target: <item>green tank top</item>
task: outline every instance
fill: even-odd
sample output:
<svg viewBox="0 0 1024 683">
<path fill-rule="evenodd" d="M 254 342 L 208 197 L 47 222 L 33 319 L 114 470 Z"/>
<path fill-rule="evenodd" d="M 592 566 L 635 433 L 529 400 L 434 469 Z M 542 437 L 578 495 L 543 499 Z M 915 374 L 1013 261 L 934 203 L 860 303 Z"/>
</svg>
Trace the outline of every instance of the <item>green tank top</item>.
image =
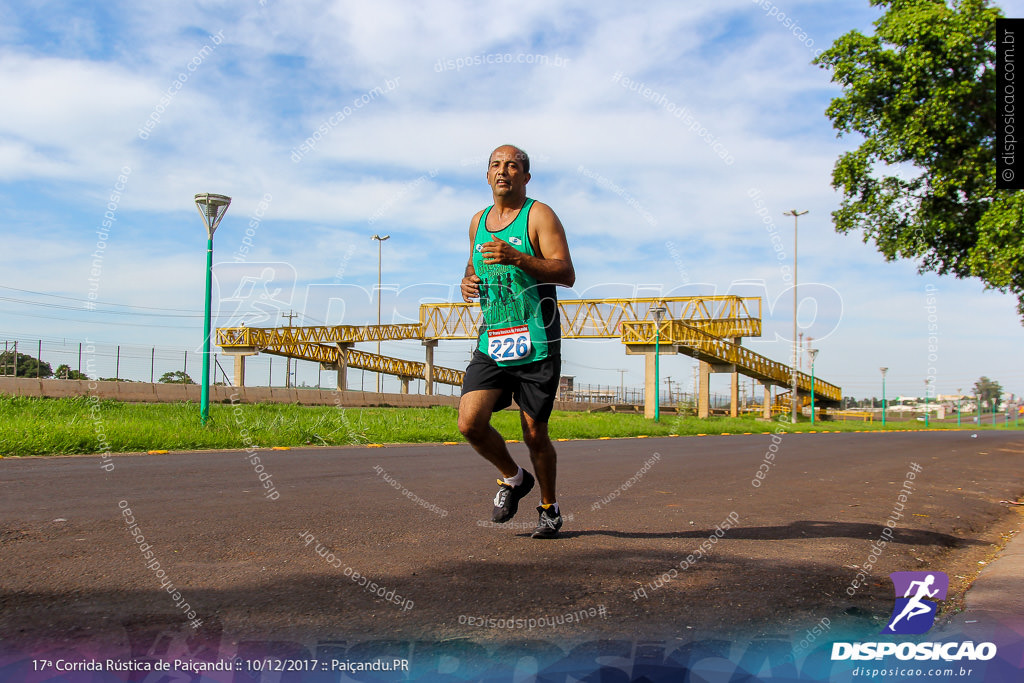
<svg viewBox="0 0 1024 683">
<path fill-rule="evenodd" d="M 538 283 L 536 279 L 520 269 L 510 265 L 485 264 L 481 253 L 482 245 L 496 237 L 510 244 L 513 248 L 532 256 L 536 255 L 530 242 L 528 232 L 529 212 L 535 200 L 528 198 L 511 224 L 500 231 L 489 232 L 486 227 L 486 219 L 493 205 L 484 210 L 477 227 L 473 253 L 473 267 L 480 280 L 480 303 L 483 317 L 478 344 L 479 351 L 493 359 L 500 366 L 520 365 L 544 359 L 557 353 L 560 331 L 554 285 Z"/>
</svg>

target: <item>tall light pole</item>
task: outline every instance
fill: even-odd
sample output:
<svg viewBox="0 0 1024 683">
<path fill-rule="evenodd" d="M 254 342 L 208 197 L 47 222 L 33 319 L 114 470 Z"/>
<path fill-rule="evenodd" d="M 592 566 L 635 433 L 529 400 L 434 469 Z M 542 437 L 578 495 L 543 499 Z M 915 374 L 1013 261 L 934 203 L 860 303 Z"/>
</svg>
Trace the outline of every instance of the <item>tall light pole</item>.
<svg viewBox="0 0 1024 683">
<path fill-rule="evenodd" d="M 810 354 L 811 362 L 811 424 L 815 424 L 815 359 L 820 349 L 809 349 L 808 352 Z"/>
<path fill-rule="evenodd" d="M 660 384 L 659 373 L 660 343 L 660 324 L 667 309 L 662 305 L 652 307 L 651 312 L 654 317 L 656 325 L 655 352 L 655 375 L 654 382 L 655 394 L 654 421 L 658 422 L 660 418 Z"/>
<path fill-rule="evenodd" d="M 793 209 L 782 214 L 794 217 L 793 293 L 793 354 L 792 385 L 792 413 L 791 422 L 796 425 L 797 419 L 797 375 L 799 362 L 797 340 L 798 336 L 797 313 L 798 302 L 797 293 L 797 251 L 798 229 L 798 217 L 807 214 L 808 210 L 800 211 Z"/>
<path fill-rule="evenodd" d="M 223 195 L 207 193 L 200 193 L 195 195 L 194 200 L 208 233 L 205 293 L 204 334 L 201 394 L 201 424 L 205 426 L 209 417 L 209 389 L 212 277 L 213 236 L 232 199 Z"/>
<path fill-rule="evenodd" d="M 390 235 L 381 236 L 374 234 L 371 239 L 378 241 L 378 286 L 377 291 L 378 307 L 377 326 L 381 326 L 381 288 L 382 256 L 382 242 L 390 238 Z M 377 372 L 377 393 L 381 393 L 381 373 Z M 380 356 L 381 350 L 381 344 L 379 340 L 377 343 L 377 355 Z"/>
<path fill-rule="evenodd" d="M 617 369 L 616 371 L 620 373 L 620 400 L 625 404 L 624 387 L 624 375 L 627 371 L 627 369 Z"/>
<path fill-rule="evenodd" d="M 882 426 L 884 427 L 886 423 L 886 397 L 885 380 L 888 369 L 887 367 L 881 367 L 880 369 L 882 376 L 882 399 L 883 403 L 882 410 Z"/>
</svg>

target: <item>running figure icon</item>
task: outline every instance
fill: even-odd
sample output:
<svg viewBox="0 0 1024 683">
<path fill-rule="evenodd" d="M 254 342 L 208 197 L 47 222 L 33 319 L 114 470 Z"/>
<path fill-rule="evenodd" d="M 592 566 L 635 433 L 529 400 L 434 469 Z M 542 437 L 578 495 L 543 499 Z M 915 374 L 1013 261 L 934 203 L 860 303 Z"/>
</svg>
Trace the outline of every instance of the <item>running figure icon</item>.
<svg viewBox="0 0 1024 683">
<path fill-rule="evenodd" d="M 928 574 L 924 580 L 911 582 L 903 598 L 911 597 L 902 611 L 888 626 L 888 630 L 893 630 L 894 625 L 905 617 L 909 620 L 916 616 L 930 612 L 932 608 L 930 605 L 923 602 L 923 598 L 933 598 L 939 591 L 936 587 L 935 591 L 928 588 L 934 584 L 935 578 L 933 574 Z M 917 592 L 912 598 L 909 594 L 913 591 L 915 586 L 917 586 Z"/>
<path fill-rule="evenodd" d="M 927 632 L 933 625 L 938 609 L 938 602 L 946 599 L 949 586 L 948 576 L 942 572 L 895 572 L 890 574 L 895 592 L 895 601 L 891 620 L 881 633 L 886 634 L 921 634 Z"/>
</svg>

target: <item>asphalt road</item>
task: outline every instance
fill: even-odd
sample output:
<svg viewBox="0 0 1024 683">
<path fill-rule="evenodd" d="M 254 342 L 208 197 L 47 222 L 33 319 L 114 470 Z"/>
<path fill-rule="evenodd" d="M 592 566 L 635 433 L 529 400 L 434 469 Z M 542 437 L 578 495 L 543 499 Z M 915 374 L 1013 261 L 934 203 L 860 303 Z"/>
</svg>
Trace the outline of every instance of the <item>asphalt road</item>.
<svg viewBox="0 0 1024 683">
<path fill-rule="evenodd" d="M 306 643 L 379 639 L 468 639 L 493 643 L 518 638 L 580 642 L 603 637 L 689 639 L 699 634 L 743 636 L 800 632 L 828 618 L 832 629 L 878 629 L 893 607 L 889 572 L 926 569 L 948 572 L 953 593 L 962 593 L 982 564 L 995 556 L 1002 535 L 1019 524 L 1019 515 L 998 501 L 1024 495 L 1024 435 L 1014 432 L 961 432 L 752 435 L 558 442 L 560 504 L 567 519 L 561 539 L 533 540 L 537 494 L 531 493 L 510 526 L 489 523 L 495 474 L 467 445 L 297 449 L 259 453 L 265 484 L 245 451 L 85 457 L 9 458 L 0 462 L 0 648 L 10 651 L 58 641 L 72 647 L 129 648 L 137 638 L 174 629 L 218 643 L 261 640 Z M 850 586 L 882 540 L 865 585 Z M 514 443 L 513 454 L 525 465 L 525 447 Z M 187 625 L 189 609 L 202 624 Z"/>
</svg>

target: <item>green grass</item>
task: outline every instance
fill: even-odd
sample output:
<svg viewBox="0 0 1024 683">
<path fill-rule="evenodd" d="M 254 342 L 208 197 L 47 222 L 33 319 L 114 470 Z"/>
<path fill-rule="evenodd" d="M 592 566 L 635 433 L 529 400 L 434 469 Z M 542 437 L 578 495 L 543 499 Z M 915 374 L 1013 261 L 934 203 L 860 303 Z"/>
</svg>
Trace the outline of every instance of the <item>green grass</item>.
<svg viewBox="0 0 1024 683">
<path fill-rule="evenodd" d="M 211 405 L 208 426 L 200 426 L 198 405 L 191 403 L 163 404 L 140 404 L 84 398 L 48 399 L 0 396 L 0 456 L 11 456 L 176 450 L 287 447 L 314 445 L 330 446 L 375 443 L 411 443 L 464 441 L 457 429 L 457 411 L 450 407 L 418 408 L 361 408 L 313 407 L 290 404 Z M 548 426 L 552 438 L 583 439 L 649 436 L 762 433 L 780 428 L 789 431 L 832 431 L 881 430 L 881 424 L 854 422 L 802 422 L 794 427 L 787 422 L 769 424 L 750 417 L 699 419 L 665 414 L 657 424 L 637 414 L 568 412 L 555 411 Z M 491 423 L 508 439 L 522 440 L 518 412 L 504 411 L 495 415 Z M 923 422 L 889 422 L 887 430 L 924 429 Z M 955 428 L 955 424 L 933 424 L 933 428 Z M 970 423 L 964 423 L 964 429 L 978 429 Z"/>
</svg>

